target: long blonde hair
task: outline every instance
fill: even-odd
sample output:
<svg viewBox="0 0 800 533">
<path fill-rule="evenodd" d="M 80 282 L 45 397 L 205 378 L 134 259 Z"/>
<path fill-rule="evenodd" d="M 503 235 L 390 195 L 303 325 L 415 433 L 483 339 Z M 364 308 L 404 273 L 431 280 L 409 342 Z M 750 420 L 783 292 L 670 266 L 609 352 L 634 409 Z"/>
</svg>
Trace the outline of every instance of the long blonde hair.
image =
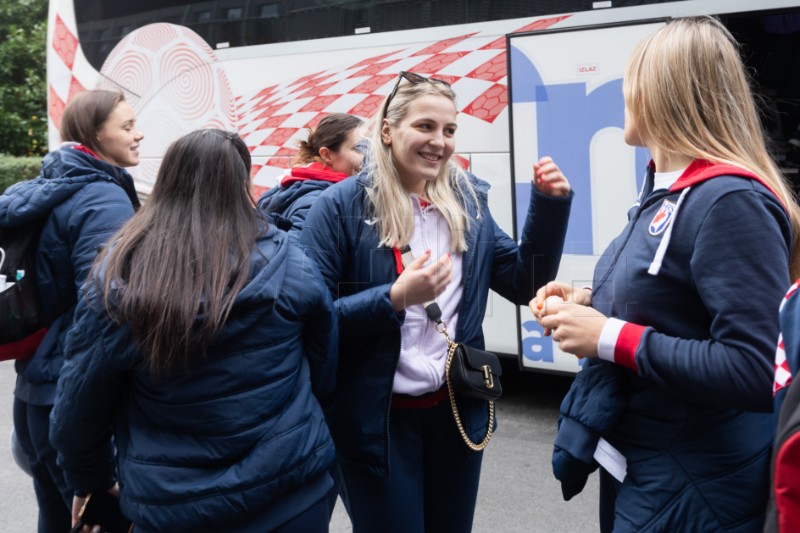
<svg viewBox="0 0 800 533">
<path fill-rule="evenodd" d="M 776 193 L 788 212 L 793 232 L 793 240 L 789 266 L 793 279 L 800 276 L 800 258 L 797 253 L 800 242 L 800 207 L 796 204 L 793 192 L 769 153 L 747 74 L 740 57 L 737 42 L 726 28 L 714 17 L 691 17 L 672 20 L 640 44 L 630 58 L 624 78 L 625 103 L 641 131 L 668 156 L 682 156 L 735 165 L 755 173 Z"/>
<path fill-rule="evenodd" d="M 399 125 L 406 116 L 411 103 L 422 96 L 431 95 L 447 97 L 455 105 L 456 94 L 448 85 L 442 83 L 422 82 L 418 83 L 401 83 L 391 100 L 384 116 L 383 110 L 386 106 L 386 102 L 379 108 L 372 134 L 370 162 L 366 170 L 369 178 L 367 192 L 371 205 L 371 214 L 377 221 L 381 246 L 402 248 L 408 244 L 413 234 L 414 225 L 411 199 L 402 186 L 391 151 L 391 146 L 384 144 L 381 133 L 384 118 L 393 128 Z M 425 184 L 425 196 L 441 213 L 450 228 L 452 251 L 460 253 L 467 250 L 466 235 L 471 222 L 463 200 L 469 194 L 477 202 L 476 194 L 465 173 L 451 158 L 442 167 L 437 177 Z"/>
</svg>

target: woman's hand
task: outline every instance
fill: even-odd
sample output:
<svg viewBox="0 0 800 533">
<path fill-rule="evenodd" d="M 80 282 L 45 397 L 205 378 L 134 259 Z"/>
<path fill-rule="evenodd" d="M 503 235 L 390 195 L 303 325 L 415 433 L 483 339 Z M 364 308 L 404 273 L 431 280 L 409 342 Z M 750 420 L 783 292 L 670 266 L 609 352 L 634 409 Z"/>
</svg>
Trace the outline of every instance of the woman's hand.
<svg viewBox="0 0 800 533">
<path fill-rule="evenodd" d="M 547 299 L 546 304 L 540 312 L 541 316 L 538 320 L 545 330 L 545 335 L 551 335 L 562 351 L 573 354 L 580 358 L 587 357 L 597 357 L 597 349 L 601 332 L 608 319 L 605 315 L 590 307 L 567 301 L 560 301 L 559 296 L 552 296 Z"/>
<path fill-rule="evenodd" d="M 430 259 L 431 253 L 429 249 L 421 256 L 417 258 L 409 265 L 405 269 L 392 286 L 390 290 L 390 297 L 393 308 L 396 312 L 400 312 L 409 306 L 432 301 L 443 292 L 451 280 L 452 266 L 452 261 L 449 254 L 445 254 L 438 261 L 426 267 L 422 265 Z"/>
<path fill-rule="evenodd" d="M 557 297 L 564 301 L 572 302 L 584 306 L 591 306 L 591 290 L 584 288 L 577 288 L 573 286 L 562 282 L 552 281 L 541 287 L 537 292 L 535 297 L 530 301 L 529 306 L 533 314 L 538 319 L 545 315 L 548 299 L 551 297 Z"/>
<path fill-rule="evenodd" d="M 551 157 L 545 156 L 540 159 L 538 163 L 534 163 L 534 174 L 533 183 L 535 188 L 541 192 L 547 195 L 560 197 L 570 195 L 571 187 L 568 181 L 559 168 L 553 161 Z"/>
</svg>

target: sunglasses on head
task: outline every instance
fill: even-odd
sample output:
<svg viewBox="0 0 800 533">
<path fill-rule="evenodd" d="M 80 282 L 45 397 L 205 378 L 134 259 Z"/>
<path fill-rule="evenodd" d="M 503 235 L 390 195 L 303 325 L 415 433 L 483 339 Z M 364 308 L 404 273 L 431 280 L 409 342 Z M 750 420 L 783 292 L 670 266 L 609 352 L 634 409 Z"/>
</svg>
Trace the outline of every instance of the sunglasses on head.
<svg viewBox="0 0 800 533">
<path fill-rule="evenodd" d="M 430 78 L 408 71 L 401 71 L 393 88 L 386 100 L 383 109 L 382 118 L 385 118 L 388 107 L 392 99 L 396 96 L 403 79 L 405 79 L 412 84 L 418 84 L 428 82 L 436 84 L 440 84 L 450 88 L 449 82 L 436 78 Z"/>
</svg>

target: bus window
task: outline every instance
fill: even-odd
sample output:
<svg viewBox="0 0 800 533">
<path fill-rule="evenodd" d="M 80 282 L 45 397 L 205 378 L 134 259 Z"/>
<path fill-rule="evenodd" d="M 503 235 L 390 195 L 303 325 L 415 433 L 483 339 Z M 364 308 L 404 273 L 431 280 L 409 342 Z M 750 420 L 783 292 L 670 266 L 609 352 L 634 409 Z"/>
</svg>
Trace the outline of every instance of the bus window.
<svg viewBox="0 0 800 533">
<path fill-rule="evenodd" d="M 142 0 L 135 2 L 115 2 L 96 0 L 74 0 L 79 37 L 85 55 L 92 66 L 99 71 L 108 54 L 125 35 L 142 26 L 158 22 L 167 22 L 188 27 L 202 37 L 212 49 L 223 43 L 228 47 L 233 47 L 353 35 L 357 32 L 375 33 L 507 19 L 591 10 L 593 2 L 586 0 L 561 0 L 557 2 L 534 2 L 522 0 L 233 0 L 194 2 L 183 0 Z M 660 0 L 614 0 L 615 6 L 656 3 Z M 103 29 L 113 30 L 106 34 Z"/>
</svg>

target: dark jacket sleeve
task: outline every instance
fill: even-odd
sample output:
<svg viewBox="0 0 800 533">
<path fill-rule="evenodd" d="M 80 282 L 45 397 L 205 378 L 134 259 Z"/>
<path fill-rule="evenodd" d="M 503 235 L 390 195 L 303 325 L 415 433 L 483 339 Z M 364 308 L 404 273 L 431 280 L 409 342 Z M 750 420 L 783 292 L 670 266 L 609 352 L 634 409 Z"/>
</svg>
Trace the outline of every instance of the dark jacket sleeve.
<svg viewBox="0 0 800 533">
<path fill-rule="evenodd" d="M 55 218 L 59 244 L 68 244 L 68 251 L 58 247 L 45 249 L 41 265 L 36 269 L 40 272 L 39 299 L 50 304 L 45 308 L 53 321 L 46 337 L 35 357 L 18 365 L 18 369 L 29 381 L 37 383 L 55 383 L 59 375 L 66 334 L 72 324 L 75 301 L 97 255 L 99 250 L 134 213 L 130 200 L 125 192 L 119 185 L 104 181 L 97 181 L 86 185 L 67 200 Z M 52 282 L 42 282 L 46 278 L 41 276 L 42 268 L 46 268 Z"/>
<path fill-rule="evenodd" d="M 319 190 L 312 190 L 301 197 L 297 199 L 285 213 L 286 216 L 292 224 L 293 229 L 300 231 L 303 229 L 309 210 L 319 196 L 320 192 Z"/>
<path fill-rule="evenodd" d="M 67 221 L 70 241 L 71 259 L 75 276 L 74 280 L 76 291 L 82 286 L 97 254 L 119 228 L 133 216 L 134 212 L 131 202 L 124 190 L 116 184 L 105 182 L 99 182 L 87 186 L 76 194 L 74 205 Z"/>
<path fill-rule="evenodd" d="M 303 341 L 306 355 L 310 364 L 312 389 L 320 402 L 324 404 L 325 399 L 335 389 L 335 378 L 338 361 L 338 327 L 336 313 L 330 296 L 313 261 L 308 261 L 306 267 L 307 281 L 312 287 L 309 292 L 315 293 L 314 302 L 310 313 L 305 322 L 303 330 Z"/>
<path fill-rule="evenodd" d="M 394 312 L 389 295 L 392 283 L 386 283 L 371 287 L 350 295 L 340 295 L 340 287 L 351 251 L 347 247 L 345 234 L 348 222 L 353 222 L 344 214 L 335 200 L 328 192 L 334 189 L 330 189 L 319 197 L 308 213 L 300 240 L 307 254 L 315 260 L 334 302 L 338 316 L 340 331 L 343 336 L 365 331 L 374 334 L 396 330 L 402 323 L 403 313 Z"/>
<path fill-rule="evenodd" d="M 563 197 L 554 197 L 546 195 L 533 188 L 530 202 L 519 246 L 492 221 L 494 228 L 494 255 L 491 288 L 507 299 L 519 305 L 526 305 L 534 295 L 537 289 L 556 277 L 564 245 L 573 194 Z"/>
<path fill-rule="evenodd" d="M 665 335 L 647 327 L 640 341 L 635 355 L 640 374 L 651 379 L 664 388 L 691 401 L 758 411 L 772 411 L 773 360 L 778 333 L 778 309 L 789 280 L 788 219 L 779 204 L 754 190 L 732 192 L 721 197 L 709 210 L 699 230 L 690 265 L 694 283 L 711 319 L 710 338 L 701 340 L 686 339 Z"/>
<path fill-rule="evenodd" d="M 119 407 L 122 395 L 126 393 L 125 373 L 132 364 L 131 354 L 133 350 L 122 347 L 131 343 L 112 338 L 115 330 L 119 336 L 119 329 L 100 317 L 81 299 L 77 307 L 75 325 L 67 335 L 65 360 L 58 383 L 55 405 L 51 413 L 50 440 L 59 454 L 59 463 L 64 470 L 68 483 L 76 492 L 85 493 L 108 488 L 116 481 L 114 455 L 111 439 L 113 432 L 113 419 Z"/>
</svg>

